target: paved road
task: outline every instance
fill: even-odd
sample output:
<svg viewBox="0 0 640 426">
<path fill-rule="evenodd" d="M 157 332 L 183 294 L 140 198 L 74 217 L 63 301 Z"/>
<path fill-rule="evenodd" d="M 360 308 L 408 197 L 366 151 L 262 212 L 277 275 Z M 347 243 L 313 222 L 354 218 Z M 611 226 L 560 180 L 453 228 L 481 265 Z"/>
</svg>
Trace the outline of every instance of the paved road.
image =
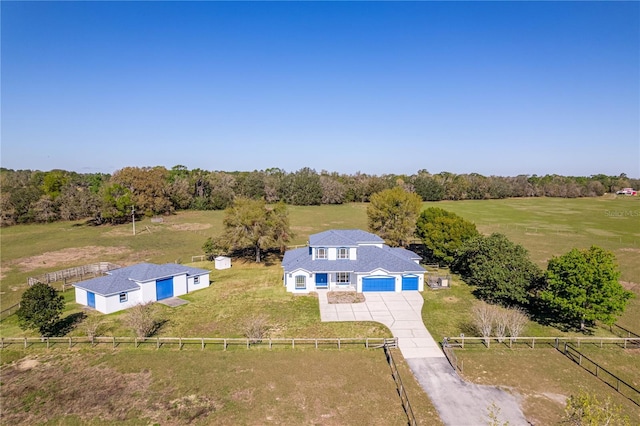
<svg viewBox="0 0 640 426">
<path fill-rule="evenodd" d="M 496 387 L 478 385 L 466 382 L 460 378 L 449 364 L 439 346 L 426 329 L 421 314 L 424 299 L 418 291 L 398 292 L 378 292 L 366 293 L 365 303 L 345 304 L 328 304 L 326 291 L 319 291 L 320 312 L 322 321 L 375 321 L 386 325 L 398 340 L 399 347 L 409 366 L 420 384 L 430 397 L 442 420 L 446 425 L 457 426 L 474 426 L 490 424 L 489 409 L 494 403 L 499 409 L 498 418 L 501 423 L 508 422 L 510 426 L 528 425 L 515 396 Z"/>
</svg>

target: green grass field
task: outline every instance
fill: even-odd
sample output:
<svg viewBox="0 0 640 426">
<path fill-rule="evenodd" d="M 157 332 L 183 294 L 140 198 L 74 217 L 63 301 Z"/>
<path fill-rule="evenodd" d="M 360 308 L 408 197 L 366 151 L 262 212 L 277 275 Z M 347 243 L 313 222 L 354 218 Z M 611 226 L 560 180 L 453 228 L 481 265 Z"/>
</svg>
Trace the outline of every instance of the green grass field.
<svg viewBox="0 0 640 426">
<path fill-rule="evenodd" d="M 191 263 L 191 256 L 202 254 L 201 247 L 205 239 L 221 231 L 223 212 L 183 212 L 156 223 L 147 220 L 137 223 L 138 235 L 131 235 L 131 225 L 94 227 L 72 222 L 1 228 L 0 251 L 0 304 L 4 308 L 17 302 L 26 287 L 26 277 L 99 261 L 108 261 L 125 265 L 143 261 Z M 528 249 L 533 260 L 543 268 L 550 257 L 562 254 L 574 247 L 583 248 L 595 244 L 616 252 L 625 286 L 637 294 L 618 323 L 637 332 L 640 322 L 640 266 L 637 262 L 640 244 L 640 199 L 604 197 L 595 199 L 522 199 L 436 203 L 474 222 L 483 233 L 501 232 Z M 191 303 L 177 308 L 160 307 L 162 319 L 167 320 L 158 334 L 165 336 L 224 337 L 242 336 L 244 320 L 262 314 L 268 319 L 272 337 L 333 337 L 386 336 L 390 333 L 385 327 L 372 323 L 320 323 L 316 299 L 312 296 L 294 296 L 285 292 L 281 284 L 281 269 L 277 258 L 260 265 L 234 259 L 234 266 L 229 270 L 211 272 L 212 286 L 183 297 Z M 537 351 L 480 351 L 464 351 L 459 356 L 465 361 L 465 374 L 470 380 L 512 387 L 526 395 L 526 413 L 546 424 L 547 420 L 560 421 L 563 397 L 576 392 L 581 385 L 598 390 L 597 380 L 586 376 L 577 381 L 568 378 L 578 374 L 565 360 Z M 436 340 L 461 333 L 471 334 L 469 310 L 474 300 L 469 286 L 455 276 L 450 290 L 424 291 L 423 319 Z M 310 234 L 333 228 L 366 228 L 366 204 L 350 204 L 340 206 L 290 207 L 290 218 L 295 237 L 291 245 L 304 244 Z M 625 364 L 619 374 L 639 377 L 637 362 L 628 363 L 627 355 L 610 352 L 598 355 L 609 365 Z M 121 324 L 122 313 L 104 316 L 102 335 L 130 335 L 131 331 Z M 14 315 L 0 323 L 0 336 L 30 336 L 35 334 L 20 330 Z M 282 359 L 289 359 L 299 377 L 305 377 L 306 361 L 289 351 L 276 351 Z M 530 322 L 523 335 L 538 336 L 563 334 L 558 330 Z M 73 292 L 68 290 L 66 315 L 80 312 L 81 308 L 73 302 Z M 22 357 L 25 353 L 2 350 L 3 364 Z M 178 363 L 172 356 L 159 355 L 158 365 Z M 196 375 L 192 367 L 196 361 L 184 362 L 186 378 Z M 242 414 L 227 420 L 256 424 Z M 73 418 L 61 417 L 50 424 L 73 423 Z M 606 328 L 596 328 L 594 335 L 610 335 Z M 316 422 L 316 417 L 295 417 L 305 423 Z M 194 265 L 212 269 L 211 263 L 203 262 Z M 167 401 L 177 398 L 180 392 L 165 396 Z M 255 401 L 255 406 L 264 408 L 265 400 Z M 83 335 L 84 331 L 79 327 L 71 334 Z M 323 424 L 341 424 L 328 418 Z M 350 406 L 356 403 L 348 398 L 344 403 Z M 211 371 L 215 371 L 217 361 L 212 361 Z M 100 424 L 98 413 L 92 423 Z M 544 383 L 550 383 L 550 390 L 545 390 Z M 110 368 L 119 368 L 116 361 Z"/>
<path fill-rule="evenodd" d="M 28 351 L 28 355 L 16 364 L 2 366 L 2 424 L 95 425 L 119 424 L 134 425 L 164 424 L 223 425 L 308 424 L 339 425 L 407 425 L 407 417 L 402 407 L 382 349 L 358 350 L 250 350 L 214 351 L 155 349 L 91 350 L 42 349 Z M 404 362 L 400 360 L 398 367 L 418 420 L 423 425 L 440 425 L 435 410 Z M 403 360 L 398 352 L 396 358 Z"/>
</svg>

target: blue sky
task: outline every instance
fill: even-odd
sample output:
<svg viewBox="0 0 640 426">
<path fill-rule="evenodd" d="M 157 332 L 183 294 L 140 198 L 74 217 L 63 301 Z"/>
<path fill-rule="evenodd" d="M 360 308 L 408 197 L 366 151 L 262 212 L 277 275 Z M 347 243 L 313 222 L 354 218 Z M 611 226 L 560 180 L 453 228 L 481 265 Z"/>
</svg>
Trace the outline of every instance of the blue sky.
<svg viewBox="0 0 640 426">
<path fill-rule="evenodd" d="M 598 174 L 640 176 L 640 2 L 142 2 L 1 2 L 1 165 L 8 168 L 111 173 L 125 166 L 184 166 L 209 170 L 251 170 L 278 167 L 290 172 L 305 167 L 344 173 L 411 174 L 421 169 L 491 175 L 543 174 L 584 175 Z"/>
</svg>

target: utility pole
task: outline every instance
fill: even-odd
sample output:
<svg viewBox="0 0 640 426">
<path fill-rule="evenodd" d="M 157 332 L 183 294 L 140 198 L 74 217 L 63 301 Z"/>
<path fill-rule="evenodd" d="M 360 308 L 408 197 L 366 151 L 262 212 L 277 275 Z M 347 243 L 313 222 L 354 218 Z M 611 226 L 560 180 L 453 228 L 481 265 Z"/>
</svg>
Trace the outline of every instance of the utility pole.
<svg viewBox="0 0 640 426">
<path fill-rule="evenodd" d="M 132 219 L 133 227 L 133 233 L 134 237 L 136 235 L 135 224 L 135 208 L 133 205 L 131 208 Z"/>
</svg>

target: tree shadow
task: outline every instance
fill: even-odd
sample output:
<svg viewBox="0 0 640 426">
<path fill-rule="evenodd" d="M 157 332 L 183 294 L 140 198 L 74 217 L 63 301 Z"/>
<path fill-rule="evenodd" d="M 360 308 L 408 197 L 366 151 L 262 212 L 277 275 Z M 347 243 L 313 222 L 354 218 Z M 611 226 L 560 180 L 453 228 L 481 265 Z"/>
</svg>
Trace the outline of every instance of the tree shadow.
<svg viewBox="0 0 640 426">
<path fill-rule="evenodd" d="M 147 337 L 152 337 L 159 333 L 161 330 L 169 321 L 168 319 L 159 319 L 154 322 L 154 324 Z"/>
<path fill-rule="evenodd" d="M 86 314 L 83 312 L 78 312 L 69 315 L 63 318 L 52 324 L 47 333 L 46 333 L 48 337 L 57 337 L 64 336 L 76 328 L 76 326 L 80 323 L 86 318 Z"/>
</svg>

